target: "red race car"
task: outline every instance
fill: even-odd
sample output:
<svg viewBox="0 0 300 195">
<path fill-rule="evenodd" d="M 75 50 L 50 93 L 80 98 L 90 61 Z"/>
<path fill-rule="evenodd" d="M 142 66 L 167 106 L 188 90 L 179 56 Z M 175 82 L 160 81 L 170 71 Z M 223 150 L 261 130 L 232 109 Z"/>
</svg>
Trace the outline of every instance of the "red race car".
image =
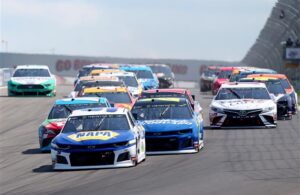
<svg viewBox="0 0 300 195">
<path fill-rule="evenodd" d="M 234 68 L 235 67 L 222 67 L 221 69 L 220 67 L 220 71 L 217 75 L 217 77 L 214 81 L 212 87 L 212 94 L 215 95 L 216 95 L 219 89 L 223 83 L 228 82 Z"/>
</svg>

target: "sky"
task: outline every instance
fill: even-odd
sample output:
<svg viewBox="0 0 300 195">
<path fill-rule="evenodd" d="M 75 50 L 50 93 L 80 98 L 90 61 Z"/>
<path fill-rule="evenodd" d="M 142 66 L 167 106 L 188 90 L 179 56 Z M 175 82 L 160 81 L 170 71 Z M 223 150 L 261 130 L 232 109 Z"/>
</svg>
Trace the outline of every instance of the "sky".
<svg viewBox="0 0 300 195">
<path fill-rule="evenodd" d="M 235 61 L 241 60 L 257 38 L 277 0 L 0 0 L 0 25 L 1 51 L 29 53 L 49 53 L 75 55 L 121 57 L 138 58 L 165 58 L 188 59 L 218 60 Z"/>
</svg>

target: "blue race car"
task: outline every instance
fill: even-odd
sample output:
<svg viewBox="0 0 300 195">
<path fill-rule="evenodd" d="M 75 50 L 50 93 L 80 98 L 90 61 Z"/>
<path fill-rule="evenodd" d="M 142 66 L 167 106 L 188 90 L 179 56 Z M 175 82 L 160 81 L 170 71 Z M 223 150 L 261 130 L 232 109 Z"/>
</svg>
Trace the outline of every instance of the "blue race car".
<svg viewBox="0 0 300 195">
<path fill-rule="evenodd" d="M 136 123 L 129 110 L 122 108 L 96 108 L 92 109 L 76 110 L 70 115 L 62 131 L 51 143 L 51 156 L 54 169 L 86 169 L 103 168 L 126 167 L 134 166 L 145 160 L 145 132 L 142 125 Z"/>
<path fill-rule="evenodd" d="M 138 121 L 138 122 L 144 126 L 146 134 L 146 150 L 147 154 L 164 154 L 187 153 L 194 153 L 199 151 L 203 146 L 203 119 L 201 114 L 194 112 L 189 102 L 186 98 L 146 98 L 144 99 L 140 99 L 136 102 L 131 111 L 133 115 Z"/>
<path fill-rule="evenodd" d="M 144 90 L 153 89 L 155 89 L 159 87 L 159 82 L 156 76 L 152 71 L 152 70 L 149 66 L 143 65 L 121 65 L 120 69 L 125 71 L 127 72 L 131 72 L 135 73 L 138 80 L 143 86 Z"/>
<path fill-rule="evenodd" d="M 40 150 L 43 152 L 49 152 L 50 150 L 50 144 L 54 137 L 55 137 L 59 134 L 65 123 L 67 118 L 72 112 L 73 111 L 79 109 L 99 107 L 110 107 L 110 105 L 107 99 L 106 98 L 90 97 L 81 97 L 79 98 L 74 98 L 62 99 L 56 100 L 56 101 L 51 110 L 47 118 L 40 126 L 38 130 L 39 138 Z"/>
</svg>

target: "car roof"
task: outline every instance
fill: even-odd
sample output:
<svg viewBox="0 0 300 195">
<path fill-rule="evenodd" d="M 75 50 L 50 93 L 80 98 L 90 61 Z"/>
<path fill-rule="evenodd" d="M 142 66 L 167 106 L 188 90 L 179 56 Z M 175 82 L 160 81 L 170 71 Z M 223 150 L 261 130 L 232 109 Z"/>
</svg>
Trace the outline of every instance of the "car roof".
<svg viewBox="0 0 300 195">
<path fill-rule="evenodd" d="M 123 70 L 117 69 L 95 69 L 94 71 L 93 69 L 90 73 L 90 75 L 97 74 L 113 73 L 116 72 L 125 72 Z"/>
<path fill-rule="evenodd" d="M 80 77 L 80 81 L 98 81 L 96 80 L 101 81 L 119 81 L 119 78 L 113 76 L 107 75 L 102 75 L 100 76 L 88 76 Z"/>
<path fill-rule="evenodd" d="M 19 65 L 15 68 L 18 69 L 45 69 L 49 70 L 49 67 L 46 65 Z"/>
<path fill-rule="evenodd" d="M 251 67 L 251 68 L 243 70 L 240 71 L 241 74 L 247 74 L 252 72 L 254 74 L 269 73 L 277 73 L 277 72 L 271 69 L 259 68 L 255 68 Z"/>
<path fill-rule="evenodd" d="M 248 77 L 240 79 L 242 80 L 254 80 L 261 81 L 276 80 L 280 80 L 277 78 L 269 77 L 265 77 L 259 76 L 261 77 Z"/>
<path fill-rule="evenodd" d="M 233 67 L 222 67 L 221 66 L 220 71 L 233 70 L 235 68 Z"/>
<path fill-rule="evenodd" d="M 136 104 L 143 104 L 160 103 L 186 103 L 188 100 L 186 98 L 174 97 L 156 97 L 152 98 L 144 98 L 137 100 Z"/>
<path fill-rule="evenodd" d="M 106 103 L 108 102 L 106 98 L 102 97 L 101 98 L 95 97 L 79 97 L 77 98 L 71 98 L 59 99 L 55 101 L 55 105 L 61 105 L 78 104 L 82 104 L 99 103 Z"/>
<path fill-rule="evenodd" d="M 286 75 L 282 74 L 252 74 L 247 76 L 248 77 L 263 77 L 274 78 L 283 79 L 287 79 Z"/>
<path fill-rule="evenodd" d="M 102 68 L 100 67 L 107 68 L 119 68 L 119 65 L 117 64 L 101 63 L 95 63 L 93 64 L 85 65 L 82 67 L 83 69 L 86 68 L 94 68 L 92 67 L 98 68 L 96 67 Z"/>
<path fill-rule="evenodd" d="M 113 107 L 111 108 L 91 108 L 78 110 L 74 110 L 72 113 L 69 117 L 79 116 L 96 115 L 107 115 L 122 114 L 126 114 L 130 111 L 128 109 L 124 108 L 119 108 Z"/>
<path fill-rule="evenodd" d="M 187 89 L 177 88 L 169 88 L 167 89 L 154 89 L 143 91 L 143 93 L 156 93 L 163 92 L 174 93 L 178 93 L 183 94 L 187 92 L 188 91 Z"/>
<path fill-rule="evenodd" d="M 149 66 L 145 65 L 135 65 L 133 66 L 121 66 L 120 69 L 125 70 L 146 70 L 151 71 L 151 68 Z"/>
<path fill-rule="evenodd" d="M 136 76 L 135 73 L 131 72 L 124 72 L 126 71 L 123 72 L 119 71 L 121 72 L 117 72 L 105 73 L 101 74 L 101 76 L 112 76 L 119 77 L 121 76 L 124 77 L 122 76 L 127 77 L 125 76 L 130 77 L 135 77 Z"/>
<path fill-rule="evenodd" d="M 84 93 L 96 93 L 101 92 L 99 93 L 104 92 L 128 92 L 128 88 L 126 87 L 110 86 L 112 87 L 96 87 L 86 88 L 84 89 Z"/>
<path fill-rule="evenodd" d="M 260 82 L 227 82 L 229 83 L 225 83 L 221 85 L 221 88 L 254 88 L 252 87 L 258 88 L 256 87 L 266 88 L 265 84 Z"/>
</svg>

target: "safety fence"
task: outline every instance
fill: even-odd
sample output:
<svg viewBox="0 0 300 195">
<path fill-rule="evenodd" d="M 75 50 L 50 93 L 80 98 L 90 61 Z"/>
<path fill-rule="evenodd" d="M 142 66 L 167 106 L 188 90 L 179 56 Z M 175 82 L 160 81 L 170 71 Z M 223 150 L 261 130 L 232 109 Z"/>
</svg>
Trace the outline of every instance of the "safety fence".
<svg viewBox="0 0 300 195">
<path fill-rule="evenodd" d="M 243 64 L 251 66 L 264 67 L 273 69 L 279 72 L 287 75 L 293 84 L 296 90 L 300 91 L 300 48 L 299 44 L 300 34 L 300 0 L 279 0 L 274 7 L 265 25 L 261 31 L 255 43 L 250 49 L 242 61 Z M 291 40 L 294 44 L 291 51 L 293 55 L 294 59 L 287 59 L 286 53 L 287 51 L 287 40 Z M 296 48 L 298 49 L 298 55 Z"/>
</svg>

